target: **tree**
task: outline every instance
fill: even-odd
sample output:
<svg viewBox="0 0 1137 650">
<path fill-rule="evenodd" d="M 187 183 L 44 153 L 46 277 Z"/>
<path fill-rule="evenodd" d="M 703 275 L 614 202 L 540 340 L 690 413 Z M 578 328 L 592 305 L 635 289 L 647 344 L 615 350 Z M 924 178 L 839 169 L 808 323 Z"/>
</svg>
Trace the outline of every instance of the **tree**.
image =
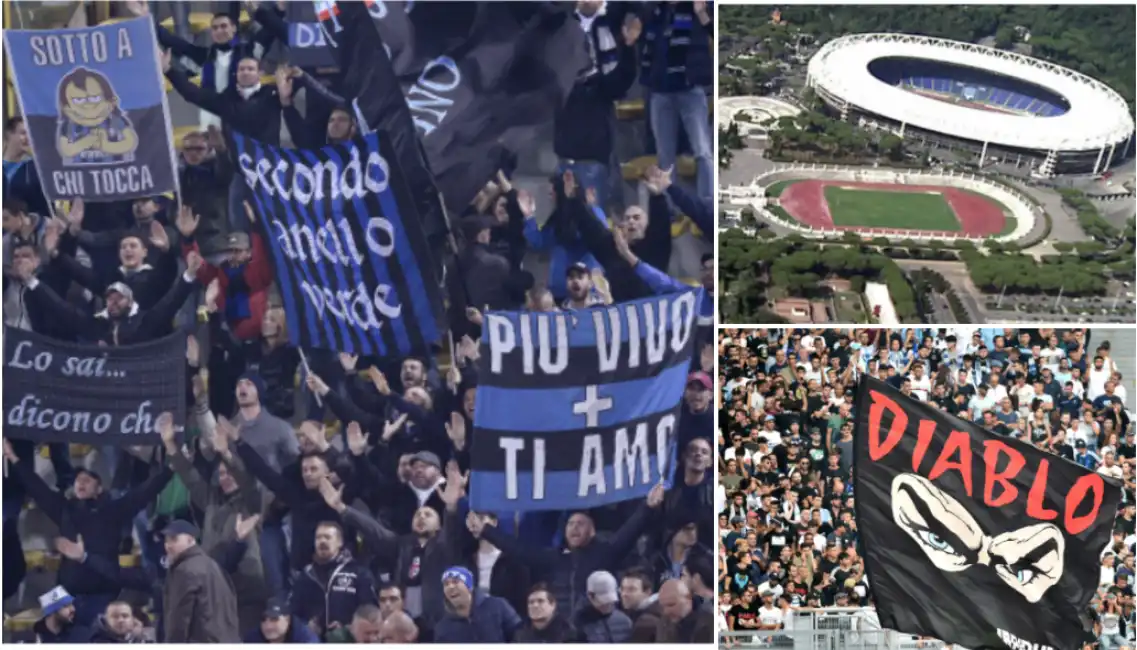
<svg viewBox="0 0 1137 650">
<path fill-rule="evenodd" d="M 1014 45 L 1016 38 L 1016 34 L 1014 28 L 1008 24 L 1004 24 L 998 28 L 995 34 L 995 47 L 1001 49 L 1009 49 Z"/>
<path fill-rule="evenodd" d="M 881 137 L 878 146 L 879 151 L 888 157 L 891 161 L 902 161 L 904 157 L 903 139 L 893 134 L 887 134 Z"/>
</svg>

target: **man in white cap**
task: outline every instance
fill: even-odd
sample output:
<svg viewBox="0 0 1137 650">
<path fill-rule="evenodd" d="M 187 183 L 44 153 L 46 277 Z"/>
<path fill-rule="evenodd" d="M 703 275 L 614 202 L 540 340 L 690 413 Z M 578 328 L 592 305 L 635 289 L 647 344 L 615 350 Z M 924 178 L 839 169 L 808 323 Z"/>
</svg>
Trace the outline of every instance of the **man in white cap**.
<svg viewBox="0 0 1137 650">
<path fill-rule="evenodd" d="M 618 609 L 616 605 L 619 601 L 617 581 L 613 575 L 606 571 L 595 571 L 588 576 L 586 585 L 588 602 L 582 605 L 574 615 L 573 624 L 585 643 L 623 643 L 630 640 L 633 628 L 632 622 L 628 615 Z"/>
<path fill-rule="evenodd" d="M 62 586 L 57 586 L 39 597 L 39 601 L 43 616 L 33 627 L 37 643 L 88 643 L 91 636 L 91 630 L 74 622 L 76 610 L 71 594 Z"/>
</svg>

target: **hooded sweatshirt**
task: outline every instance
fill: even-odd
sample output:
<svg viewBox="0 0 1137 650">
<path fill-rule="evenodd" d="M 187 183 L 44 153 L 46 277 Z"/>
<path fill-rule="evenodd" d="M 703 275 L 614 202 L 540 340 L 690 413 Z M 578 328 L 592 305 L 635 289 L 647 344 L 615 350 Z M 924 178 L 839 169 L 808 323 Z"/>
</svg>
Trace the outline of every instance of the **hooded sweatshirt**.
<svg viewBox="0 0 1137 650">
<path fill-rule="evenodd" d="M 244 373 L 240 379 L 248 379 L 257 386 L 258 399 L 261 403 L 261 412 L 254 418 L 247 420 L 243 414 L 238 414 L 235 423 L 240 429 L 241 440 L 253 448 L 262 459 L 278 473 L 285 467 L 297 459 L 300 453 L 298 440 L 292 426 L 287 422 L 270 414 L 263 404 L 263 397 L 268 389 L 265 383 L 256 373 Z"/>
</svg>

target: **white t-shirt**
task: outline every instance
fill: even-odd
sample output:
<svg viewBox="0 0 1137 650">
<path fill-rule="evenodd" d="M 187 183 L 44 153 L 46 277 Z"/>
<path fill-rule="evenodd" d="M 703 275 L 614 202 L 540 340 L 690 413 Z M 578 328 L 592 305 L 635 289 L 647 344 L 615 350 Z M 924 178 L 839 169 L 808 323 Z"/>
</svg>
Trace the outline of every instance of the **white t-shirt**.
<svg viewBox="0 0 1137 650">
<path fill-rule="evenodd" d="M 908 376 L 912 392 L 920 401 L 928 401 L 931 389 L 931 380 L 929 376 L 925 374 L 924 376 L 918 379 L 913 375 Z"/>
<path fill-rule="evenodd" d="M 1092 401 L 1104 393 L 1104 387 L 1106 382 L 1110 379 L 1113 369 L 1112 361 L 1106 361 L 1103 365 L 1100 371 L 1091 366 L 1088 370 L 1087 375 L 1087 387 L 1086 392 L 1088 399 Z"/>
<path fill-rule="evenodd" d="M 783 611 L 776 607 L 766 607 L 764 606 L 759 608 L 758 615 L 761 624 L 765 626 L 776 625 L 781 626 L 784 622 Z"/>
</svg>

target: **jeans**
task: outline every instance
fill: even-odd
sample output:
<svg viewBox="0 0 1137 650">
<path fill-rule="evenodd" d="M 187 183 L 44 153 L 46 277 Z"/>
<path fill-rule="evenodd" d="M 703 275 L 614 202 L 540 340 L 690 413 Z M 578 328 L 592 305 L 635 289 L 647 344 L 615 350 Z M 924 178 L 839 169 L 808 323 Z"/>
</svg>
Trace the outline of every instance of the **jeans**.
<svg viewBox="0 0 1137 650">
<path fill-rule="evenodd" d="M 704 87 L 694 87 L 688 90 L 672 93 L 653 93 L 649 104 L 651 128 L 656 146 L 659 168 L 664 169 L 673 168 L 676 160 L 681 124 L 688 137 L 697 166 L 697 189 L 699 197 L 704 200 L 712 200 L 713 194 L 713 142 L 708 114 L 708 102 Z"/>
<path fill-rule="evenodd" d="M 290 562 L 283 522 L 271 522 L 264 525 L 260 534 L 260 549 L 266 584 L 270 593 L 278 595 L 286 594 L 290 589 Z"/>
<path fill-rule="evenodd" d="M 591 188 L 595 191 L 598 204 L 606 214 L 609 209 L 609 200 L 611 182 L 608 166 L 602 163 L 586 161 L 574 161 L 567 159 L 562 159 L 558 167 L 558 174 L 562 174 L 567 170 L 572 171 L 578 185 L 583 189 Z"/>
<path fill-rule="evenodd" d="M 1101 650 L 1118 650 L 1123 646 L 1127 645 L 1126 639 L 1121 634 L 1112 634 L 1108 635 L 1102 635 L 1099 640 L 1101 646 Z"/>
<path fill-rule="evenodd" d="M 149 531 L 150 521 L 147 513 L 144 508 L 133 519 L 134 532 L 138 539 L 141 553 L 142 566 L 148 571 L 161 577 L 165 578 L 165 570 L 161 561 L 165 553 L 164 546 L 156 540 L 155 536 Z"/>
</svg>

